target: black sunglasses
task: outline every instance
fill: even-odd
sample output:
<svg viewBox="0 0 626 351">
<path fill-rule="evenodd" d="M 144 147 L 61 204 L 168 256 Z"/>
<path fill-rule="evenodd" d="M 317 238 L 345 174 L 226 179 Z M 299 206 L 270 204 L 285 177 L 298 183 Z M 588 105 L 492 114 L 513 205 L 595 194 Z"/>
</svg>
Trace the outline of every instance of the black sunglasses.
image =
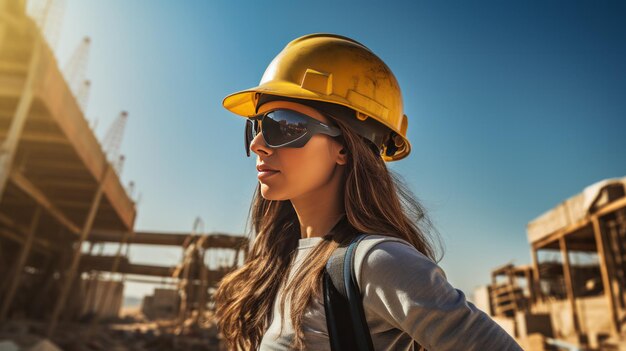
<svg viewBox="0 0 626 351">
<path fill-rule="evenodd" d="M 247 156 L 250 157 L 250 145 L 255 136 L 261 131 L 264 140 L 267 146 L 274 148 L 285 147 L 299 148 L 304 146 L 314 134 L 324 134 L 334 137 L 341 135 L 341 131 L 339 128 L 325 124 L 305 114 L 289 109 L 275 109 L 256 116 L 250 117 L 246 120 L 245 133 L 245 147 Z"/>
</svg>

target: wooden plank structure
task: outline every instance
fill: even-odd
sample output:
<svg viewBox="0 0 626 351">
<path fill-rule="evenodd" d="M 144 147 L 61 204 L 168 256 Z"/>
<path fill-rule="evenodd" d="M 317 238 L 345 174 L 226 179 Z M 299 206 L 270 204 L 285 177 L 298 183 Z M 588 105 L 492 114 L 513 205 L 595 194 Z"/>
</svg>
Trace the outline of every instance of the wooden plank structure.
<svg viewBox="0 0 626 351">
<path fill-rule="evenodd" d="M 115 231 L 120 233 L 132 231 L 136 212 L 135 203 L 128 195 L 110 164 L 99 142 L 89 126 L 81 108 L 58 67 L 57 61 L 38 27 L 25 13 L 25 1 L 0 1 L 0 139 L 2 143 L 0 151 L 0 255 L 6 268 L 0 270 L 2 276 L 0 310 L 0 320 L 10 317 L 12 311 L 21 307 L 16 302 L 16 297 L 31 295 L 49 299 L 39 305 L 44 307 L 43 315 L 49 315 L 48 333 L 52 333 L 63 312 L 76 280 L 81 258 L 80 249 L 92 229 Z M 44 293 L 20 290 L 24 282 L 26 268 L 39 274 L 45 280 L 37 283 L 49 289 Z"/>
<path fill-rule="evenodd" d="M 492 309 L 495 316 L 503 316 L 514 317 L 516 311 L 528 311 L 529 301 L 534 300 L 534 292 L 531 288 L 526 295 L 523 289 L 518 285 L 518 278 L 524 278 L 529 286 L 533 280 L 533 271 L 531 266 L 515 266 L 512 264 L 507 264 L 493 269 L 491 274 L 492 278 L 490 297 L 492 304 Z M 505 282 L 498 282 L 498 277 L 505 277 Z"/>
<path fill-rule="evenodd" d="M 35 22 L 25 14 L 25 1 L 0 0 L 0 156 L 0 322 L 18 313 L 27 318 L 48 318 L 47 335 L 53 334 L 60 320 L 71 318 L 69 305 L 77 298 L 75 288 L 85 272 L 99 282 L 101 272 L 109 272 L 109 278 L 120 274 L 124 283 L 126 274 L 166 278 L 185 282 L 186 286 L 201 291 L 199 303 L 201 313 L 206 303 L 206 290 L 217 283 L 233 266 L 209 270 L 204 264 L 191 268 L 191 260 L 184 256 L 182 265 L 171 267 L 133 264 L 126 258 L 131 244 L 167 245 L 186 248 L 193 242 L 203 261 L 208 249 L 236 249 L 235 263 L 243 251 L 244 259 L 248 248 L 248 239 L 221 233 L 202 235 L 191 233 L 134 232 L 136 207 L 88 123 L 79 100 L 60 71 L 55 57 Z M 94 245 L 105 243 L 119 245 L 115 256 L 93 255 Z M 107 304 L 107 290 L 120 284 L 90 284 L 94 286 L 104 286 L 103 299 L 92 304 L 96 307 Z M 38 314 L 28 314 L 26 306 L 37 306 Z M 88 253 L 82 253 L 81 248 L 90 242 Z"/>
<path fill-rule="evenodd" d="M 623 340 L 626 332 L 626 209 L 626 177 L 603 180 L 587 187 L 584 191 L 568 199 L 530 222 L 527 227 L 532 261 L 530 266 L 514 266 L 510 264 L 495 268 L 492 272 L 492 290 L 491 301 L 497 314 L 514 318 L 519 313 L 528 315 L 551 313 L 553 322 L 558 321 L 557 332 L 572 333 L 563 336 L 580 346 L 596 347 L 598 334 L 603 333 L 606 324 L 608 336 L 616 340 Z M 524 277 L 528 283 L 528 306 L 521 306 L 515 295 L 516 277 Z M 588 258 L 597 258 L 597 262 L 573 265 L 571 254 L 582 253 Z M 541 260 L 540 253 L 559 255 L 561 261 Z M 505 276 L 508 280 L 504 283 L 497 283 L 497 276 Z M 595 325 L 590 325 L 588 318 L 594 318 Z M 598 306 L 606 308 L 605 312 L 597 311 Z M 584 306 L 592 306 L 597 310 L 590 311 Z M 596 340 L 596 345 L 590 345 L 589 340 Z M 598 303 L 603 296 L 606 304 Z M 565 316 L 570 322 L 563 323 Z M 600 282 L 600 286 L 596 287 L 595 282 Z"/>
<path fill-rule="evenodd" d="M 229 249 L 235 251 L 235 262 L 241 256 L 244 261 L 248 251 L 248 238 L 222 233 L 197 234 L 192 232 L 168 232 L 138 231 L 133 233 L 123 242 L 129 245 L 136 244 L 162 246 L 177 246 L 186 250 L 191 245 L 198 250 L 203 259 L 207 249 Z M 84 255 L 81 271 L 87 271 L 91 270 L 125 274 L 138 275 L 166 278 L 175 278 L 180 275 L 187 257 L 183 257 L 181 265 L 172 267 L 137 264 L 130 263 L 126 257 L 120 255 L 120 251 L 114 256 L 102 256 Z M 121 233 L 103 230 L 94 230 L 89 237 L 90 244 L 116 243 Z M 207 270 L 202 272 L 205 278 L 200 283 L 211 287 L 220 280 L 227 272 L 233 268 L 232 266 L 216 270 L 208 270 L 205 264 L 201 268 Z"/>
<path fill-rule="evenodd" d="M 539 267 L 541 263 L 537 259 L 539 250 L 557 250 L 561 252 L 564 282 L 571 313 L 571 317 L 576 335 L 579 340 L 584 340 L 585 336 L 580 324 L 580 315 L 575 286 L 581 282 L 575 282 L 569 257 L 571 252 L 597 253 L 603 290 L 607 303 L 608 308 L 607 315 L 610 321 L 611 334 L 617 337 L 620 333 L 623 326 L 621 321 L 625 314 L 624 307 L 624 296 L 625 282 L 623 278 L 626 267 L 624 263 L 624 245 L 626 241 L 626 200 L 624 182 L 614 182 L 599 188 L 594 197 L 590 202 L 583 217 L 576 220 L 564 227 L 549 233 L 530 242 L 533 260 L 533 269 L 536 273 L 534 283 L 536 292 L 544 304 L 546 299 L 540 287 L 541 277 Z"/>
<path fill-rule="evenodd" d="M 237 267 L 240 258 L 245 259 L 248 249 L 248 242 L 246 238 L 217 233 L 211 234 L 198 234 L 194 232 L 189 233 L 139 232 L 129 237 L 127 245 L 138 244 L 180 246 L 184 249 L 183 256 L 180 264 L 173 267 L 133 264 L 128 261 L 127 257 L 120 257 L 119 252 L 114 256 L 92 255 L 83 255 L 81 271 L 98 272 L 106 271 L 116 273 L 166 278 L 176 280 L 176 286 L 180 299 L 180 303 L 176 314 L 180 327 L 180 332 L 185 332 L 187 327 L 196 326 L 203 323 L 204 314 L 208 303 L 214 304 L 208 289 L 216 287 L 223 277 Z M 216 269 L 210 270 L 207 266 L 208 249 L 221 250 L 227 249 L 236 251 L 232 264 L 220 265 Z M 116 233 L 108 232 L 94 232 L 90 237 L 93 243 L 113 242 Z M 186 321 L 192 317 L 191 325 Z"/>
<path fill-rule="evenodd" d="M 177 313 L 181 330 L 188 327 L 186 321 L 191 315 L 194 319 L 192 324 L 195 328 L 201 321 L 208 302 L 213 302 L 208 289 L 215 288 L 225 275 L 235 269 L 241 255 L 245 259 L 248 249 L 248 242 L 246 238 L 223 234 L 212 234 L 206 235 L 193 233 L 137 232 L 130 235 L 125 235 L 115 255 L 92 255 L 91 252 L 82 256 L 79 272 L 90 272 L 92 277 L 92 286 L 98 287 L 100 272 L 108 272 L 112 274 L 122 274 L 122 283 L 126 281 L 126 275 L 135 275 L 166 278 L 170 281 L 174 280 L 181 302 Z M 180 264 L 176 266 L 160 266 L 131 263 L 128 259 L 128 254 L 121 256 L 121 249 L 124 244 L 128 248 L 132 244 L 180 246 L 185 250 Z M 234 259 L 232 265 L 222 265 L 213 270 L 208 269 L 205 259 L 208 249 L 215 249 L 222 250 L 226 249 L 235 251 Z M 109 243 L 114 243 L 115 233 L 110 231 L 90 233 L 91 247 L 96 244 Z M 104 298 L 95 307 L 94 311 L 105 311 L 109 298 L 109 293 L 105 291 Z M 90 323 L 92 332 L 100 317 L 97 313 Z M 160 285 L 162 283 L 141 279 L 134 279 L 135 282 L 142 282 Z M 108 284 L 105 289 L 112 289 L 116 285 Z"/>
</svg>

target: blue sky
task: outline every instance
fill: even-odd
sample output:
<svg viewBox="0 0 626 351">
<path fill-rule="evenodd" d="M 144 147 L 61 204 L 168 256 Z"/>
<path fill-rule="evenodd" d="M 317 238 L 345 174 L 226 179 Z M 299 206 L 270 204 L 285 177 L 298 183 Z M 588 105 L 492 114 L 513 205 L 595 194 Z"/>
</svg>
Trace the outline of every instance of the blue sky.
<svg viewBox="0 0 626 351">
<path fill-rule="evenodd" d="M 470 295 L 475 286 L 488 283 L 491 268 L 512 261 L 520 265 L 531 262 L 525 224 L 597 180 L 626 175 L 626 64 L 626 6 L 624 2 L 545 1 L 428 1 L 295 2 L 67 0 L 56 51 L 62 67 L 85 34 L 93 39 L 86 76 L 93 81 L 86 117 L 98 120 L 97 134 L 100 138 L 121 110 L 128 110 L 129 117 L 121 150 L 127 156 L 121 180 L 126 184 L 132 179 L 141 195 L 136 226 L 138 230 L 190 231 L 197 215 L 205 221 L 205 230 L 241 234 L 256 181 L 255 158 L 246 158 L 242 144 L 244 120 L 222 109 L 221 100 L 226 94 L 256 85 L 267 65 L 289 40 L 312 32 L 332 32 L 355 38 L 377 53 L 394 70 L 403 91 L 413 153 L 401 161 L 387 164 L 401 175 L 428 210 L 445 243 L 445 256 L 440 263 L 452 284 Z M 179 261 L 180 249 L 132 247 L 131 258 L 135 262 L 170 265 Z M 137 296 L 152 290 L 150 286 L 130 284 L 126 293 Z"/>
</svg>

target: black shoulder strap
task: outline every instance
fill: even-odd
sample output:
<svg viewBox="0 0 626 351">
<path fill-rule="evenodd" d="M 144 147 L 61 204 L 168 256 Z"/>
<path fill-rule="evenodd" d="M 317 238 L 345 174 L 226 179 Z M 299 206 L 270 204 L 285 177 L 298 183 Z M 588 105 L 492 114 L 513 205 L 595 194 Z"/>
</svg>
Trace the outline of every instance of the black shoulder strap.
<svg viewBox="0 0 626 351">
<path fill-rule="evenodd" d="M 360 234 L 352 241 L 348 247 L 340 246 L 332 254 L 326 265 L 323 278 L 324 302 L 329 337 L 332 351 L 344 351 L 348 350 L 369 351 L 374 350 L 362 303 L 362 296 L 358 288 L 354 270 L 354 256 L 358 243 L 368 235 Z"/>
</svg>

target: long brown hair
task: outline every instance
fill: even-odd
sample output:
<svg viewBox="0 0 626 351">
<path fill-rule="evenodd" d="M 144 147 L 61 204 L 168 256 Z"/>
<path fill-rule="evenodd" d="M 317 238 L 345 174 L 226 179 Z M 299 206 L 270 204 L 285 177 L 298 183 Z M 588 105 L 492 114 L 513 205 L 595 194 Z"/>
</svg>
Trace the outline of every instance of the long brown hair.
<svg viewBox="0 0 626 351">
<path fill-rule="evenodd" d="M 228 345 L 229 350 L 257 350 L 271 319 L 274 300 L 280 287 L 284 286 L 283 298 L 280 307 L 282 316 L 286 299 L 290 300 L 291 321 L 296 333 L 292 347 L 299 350 L 304 348 L 304 337 L 301 328 L 303 314 L 313 299 L 322 299 L 321 279 L 326 262 L 335 248 L 348 243 L 358 233 L 378 234 L 401 238 L 409 242 L 419 251 L 434 261 L 438 262 L 432 240 L 436 237 L 440 248 L 441 242 L 424 208 L 399 176 L 387 167 L 381 157 L 372 151 L 372 145 L 349 127 L 342 118 L 356 118 L 352 109 L 320 102 L 298 101 L 314 107 L 323 112 L 334 111 L 327 115 L 342 131 L 341 141 L 349 153 L 345 171 L 344 202 L 346 217 L 352 230 L 343 230 L 333 237 L 327 235 L 307 256 L 289 284 L 285 285 L 291 262 L 296 254 L 298 241 L 301 237 L 299 221 L 290 201 L 267 200 L 262 197 L 259 183 L 256 188 L 248 218 L 251 222 L 250 240 L 253 244 L 243 265 L 223 278 L 215 294 L 216 314 L 219 329 Z"/>
</svg>

